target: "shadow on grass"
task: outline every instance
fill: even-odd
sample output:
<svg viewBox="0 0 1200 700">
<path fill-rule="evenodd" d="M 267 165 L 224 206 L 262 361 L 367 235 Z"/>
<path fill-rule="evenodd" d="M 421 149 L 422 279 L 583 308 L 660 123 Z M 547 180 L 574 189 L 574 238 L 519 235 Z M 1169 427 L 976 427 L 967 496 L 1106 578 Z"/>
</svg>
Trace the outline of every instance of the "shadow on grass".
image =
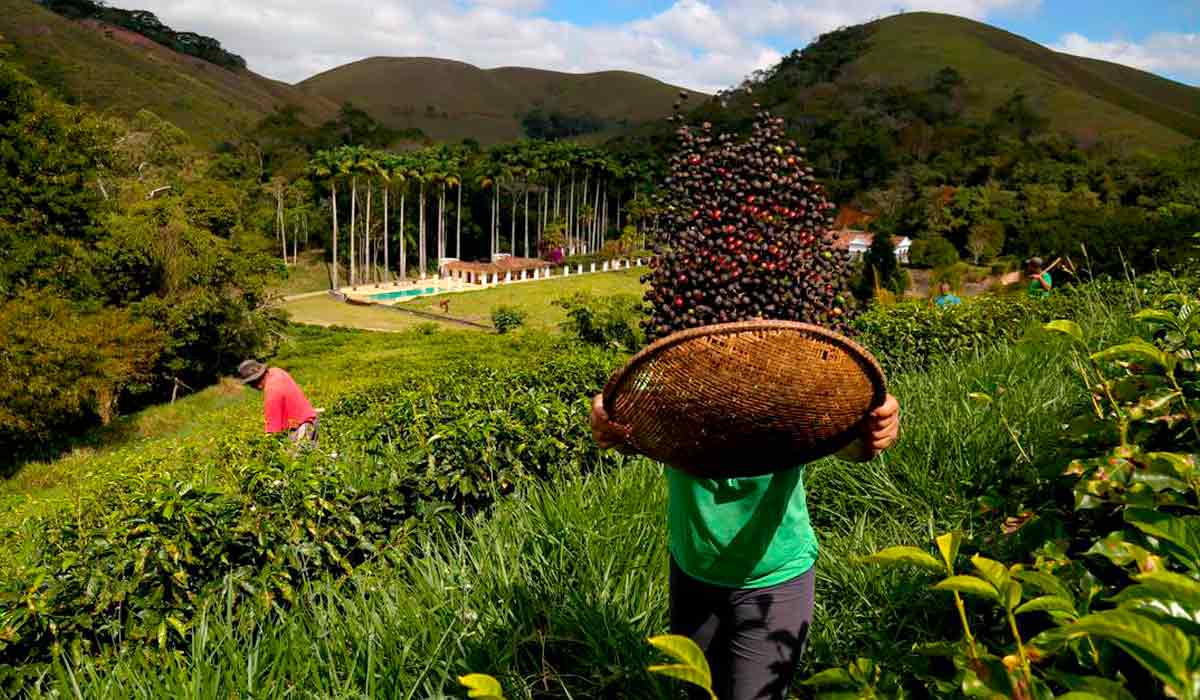
<svg viewBox="0 0 1200 700">
<path fill-rule="evenodd" d="M 510 613 L 511 627 L 494 629 L 463 644 L 463 662 L 473 671 L 496 675 L 509 688 L 520 688 L 524 691 L 512 697 L 540 700 L 554 698 L 642 699 L 656 700 L 683 697 L 679 684 L 659 679 L 645 670 L 648 665 L 663 662 L 646 640 L 646 624 L 639 620 L 631 620 L 619 613 L 618 608 L 590 600 L 586 590 L 566 592 L 543 590 L 520 585 L 508 589 L 501 599 Z"/>
</svg>

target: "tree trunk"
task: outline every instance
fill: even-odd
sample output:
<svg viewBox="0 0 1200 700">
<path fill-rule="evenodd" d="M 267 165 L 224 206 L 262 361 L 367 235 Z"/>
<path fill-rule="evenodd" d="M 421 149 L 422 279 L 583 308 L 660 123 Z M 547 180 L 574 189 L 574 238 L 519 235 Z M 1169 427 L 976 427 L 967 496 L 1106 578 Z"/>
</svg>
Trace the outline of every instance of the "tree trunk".
<svg viewBox="0 0 1200 700">
<path fill-rule="evenodd" d="M 406 182 L 401 193 L 400 212 L 400 220 L 399 224 L 400 230 L 400 275 L 401 281 L 407 281 L 406 233 L 405 223 L 407 184 Z"/>
<path fill-rule="evenodd" d="M 383 264 L 385 281 L 390 281 L 391 271 L 389 257 L 389 198 L 390 184 L 385 182 L 383 193 L 384 194 L 383 211 Z"/>
<path fill-rule="evenodd" d="M 370 244 L 371 240 L 370 236 L 371 206 L 373 187 L 368 179 L 367 188 L 367 196 L 364 229 L 364 260 L 365 282 L 370 283 L 373 276 L 373 261 Z"/>
<path fill-rule="evenodd" d="M 462 183 L 461 179 L 457 186 L 457 202 L 456 225 L 456 258 L 461 260 L 461 227 L 462 197 Z"/>
<path fill-rule="evenodd" d="M 425 213 L 424 182 L 422 181 L 419 188 L 419 218 L 418 251 L 419 279 L 424 279 L 426 274 L 426 243 L 425 236 L 426 232 Z"/>
<path fill-rule="evenodd" d="M 561 182 L 561 178 L 556 178 L 555 184 L 554 213 L 555 220 L 557 220 L 560 214 L 560 202 Z"/>
<path fill-rule="evenodd" d="M 277 241 L 281 244 L 282 258 L 286 266 L 288 260 L 287 253 L 286 234 L 286 230 L 283 209 L 283 192 L 282 185 L 277 182 L 275 188 L 272 192 L 276 200 L 275 224 Z"/>
<path fill-rule="evenodd" d="M 499 185 L 497 181 L 493 183 L 494 191 L 491 214 L 489 252 L 490 256 L 489 261 L 494 258 L 497 252 L 498 230 L 497 224 L 498 220 Z"/>
<path fill-rule="evenodd" d="M 338 289 L 339 283 L 338 234 L 337 199 L 336 178 L 331 183 L 332 225 L 332 262 L 333 266 L 332 273 L 332 283 L 334 290 Z"/>
<path fill-rule="evenodd" d="M 357 283 L 356 266 L 357 260 L 355 255 L 356 245 L 355 241 L 356 229 L 356 208 L 357 186 L 357 179 L 355 176 L 352 181 L 352 197 L 351 220 L 350 243 L 350 266 L 349 273 L 351 286 L 355 287 Z"/>
<path fill-rule="evenodd" d="M 516 224 L 518 209 L 518 193 L 515 187 L 515 181 L 513 184 L 513 195 L 511 211 L 510 232 L 510 252 L 514 257 L 516 251 L 515 242 Z"/>
<path fill-rule="evenodd" d="M 440 277 L 441 267 L 441 262 L 445 257 L 445 249 L 446 245 L 444 209 L 445 197 L 445 184 L 443 181 L 439 195 L 438 226 L 438 271 Z"/>
<path fill-rule="evenodd" d="M 588 203 L 588 196 L 590 181 L 590 172 L 585 172 L 585 177 L 579 206 L 576 212 L 577 219 L 583 216 L 585 207 Z M 581 233 L 585 235 L 585 239 L 583 254 L 589 254 L 591 246 L 591 227 L 581 221 L 576 224 L 583 224 Z"/>
<path fill-rule="evenodd" d="M 528 183 L 526 183 L 524 190 L 524 255 L 527 259 L 529 256 L 529 197 Z"/>
<path fill-rule="evenodd" d="M 567 206 L 565 225 L 565 232 L 569 242 L 568 249 L 568 255 L 574 255 L 575 251 L 574 228 L 573 224 L 574 216 L 575 194 L 575 173 L 572 169 L 570 191 Z"/>
</svg>

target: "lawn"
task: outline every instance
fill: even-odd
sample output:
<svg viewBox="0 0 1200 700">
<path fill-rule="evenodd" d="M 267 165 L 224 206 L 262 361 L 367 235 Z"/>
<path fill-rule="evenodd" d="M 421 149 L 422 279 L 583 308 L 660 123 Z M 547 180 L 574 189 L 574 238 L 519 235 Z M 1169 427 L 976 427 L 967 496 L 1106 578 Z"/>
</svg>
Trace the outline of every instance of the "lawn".
<svg viewBox="0 0 1200 700">
<path fill-rule="evenodd" d="M 399 309 L 413 309 L 441 316 L 445 315 L 490 326 L 492 309 L 505 305 L 517 307 L 526 313 L 525 326 L 541 330 L 554 330 L 565 318 L 564 310 L 552 304 L 554 300 L 583 290 L 596 295 L 629 294 L 640 296 L 644 290 L 639 278 L 644 270 L 635 268 L 616 272 L 588 274 L 509 284 L 476 291 L 439 295 L 398 304 Z M 340 303 L 326 295 L 284 302 L 283 307 L 295 322 L 324 326 L 338 325 L 373 330 L 392 331 L 409 329 L 429 320 L 388 307 L 363 307 Z M 438 306 L 444 299 L 450 302 L 448 314 Z"/>
<path fill-rule="evenodd" d="M 330 289 L 330 273 L 329 266 L 325 260 L 325 252 L 321 250 L 313 250 L 300 252 L 298 262 L 289 264 L 287 268 L 287 276 L 272 287 L 272 292 L 285 296 L 321 291 Z M 343 265 L 341 272 L 344 280 L 348 273 Z"/>
</svg>

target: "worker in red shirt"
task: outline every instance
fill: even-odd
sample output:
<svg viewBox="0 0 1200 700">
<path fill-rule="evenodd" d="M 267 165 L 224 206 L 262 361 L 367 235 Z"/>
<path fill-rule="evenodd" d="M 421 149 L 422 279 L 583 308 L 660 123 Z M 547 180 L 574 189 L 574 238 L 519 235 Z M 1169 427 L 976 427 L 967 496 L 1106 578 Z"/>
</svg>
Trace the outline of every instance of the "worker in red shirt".
<svg viewBox="0 0 1200 700">
<path fill-rule="evenodd" d="M 237 369 L 242 383 L 264 393 L 264 408 L 265 430 L 268 434 L 287 432 L 295 443 L 315 443 L 317 439 L 318 416 L 300 388 L 288 373 L 281 368 L 271 367 L 252 359 L 241 363 Z"/>
</svg>

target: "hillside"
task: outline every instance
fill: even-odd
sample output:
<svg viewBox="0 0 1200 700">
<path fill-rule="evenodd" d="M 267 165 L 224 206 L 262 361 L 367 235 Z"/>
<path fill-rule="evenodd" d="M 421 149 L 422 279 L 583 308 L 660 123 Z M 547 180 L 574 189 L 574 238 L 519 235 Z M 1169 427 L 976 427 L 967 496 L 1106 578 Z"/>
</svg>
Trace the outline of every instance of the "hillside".
<svg viewBox="0 0 1200 700">
<path fill-rule="evenodd" d="M 132 32 L 94 22 L 75 22 L 59 16 L 27 0 L 0 0 L 0 36 L 10 45 L 7 56 L 44 86 L 68 101 L 85 103 L 99 109 L 129 116 L 145 108 L 178 125 L 204 144 L 225 140 L 257 122 L 276 107 L 293 103 L 303 108 L 306 120 L 316 124 L 335 115 L 336 105 L 323 98 L 247 71 L 234 71 L 173 51 Z"/>
<path fill-rule="evenodd" d="M 485 70 L 462 62 L 432 58 L 392 58 L 374 57 L 348 64 L 309 78 L 298 85 L 301 89 L 339 104 L 349 100 L 392 128 L 418 127 L 434 139 L 455 141 L 472 137 L 484 145 L 517 139 L 525 135 L 521 120 L 540 107 L 543 114 L 557 114 L 586 119 L 605 130 L 667 116 L 680 89 L 639 74 L 614 71 L 586 74 L 571 74 L 526 68 L 509 67 Z"/>
<path fill-rule="evenodd" d="M 919 86 L 927 84 L 931 75 L 949 65 L 965 78 L 968 112 L 983 116 L 1019 90 L 1025 93 L 1036 110 L 1049 119 L 1051 127 L 1086 141 L 1101 137 L 1112 142 L 1127 139 L 1130 143 L 1151 148 L 1170 147 L 1200 137 L 1200 88 L 1191 87 L 1128 67 L 1059 53 L 1019 36 L 982 23 L 950 15 L 919 12 L 892 16 L 866 25 L 870 31 L 867 52 L 844 68 L 838 82 L 873 82 Z"/>
</svg>

